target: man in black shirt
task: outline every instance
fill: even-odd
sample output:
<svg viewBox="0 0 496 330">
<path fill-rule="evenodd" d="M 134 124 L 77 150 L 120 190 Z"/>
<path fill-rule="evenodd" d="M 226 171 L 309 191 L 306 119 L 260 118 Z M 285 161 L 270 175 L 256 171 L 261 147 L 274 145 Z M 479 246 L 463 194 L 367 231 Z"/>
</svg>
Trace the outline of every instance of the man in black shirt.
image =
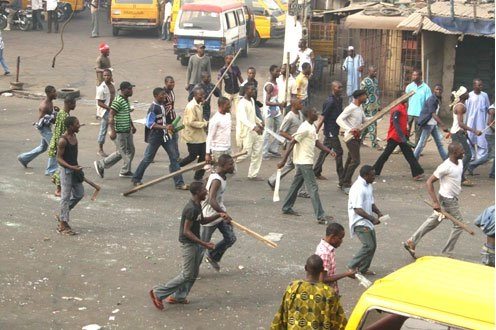
<svg viewBox="0 0 496 330">
<path fill-rule="evenodd" d="M 343 152 L 339 139 L 339 127 L 336 121 L 337 117 L 341 114 L 343 110 L 341 94 L 342 92 L 342 83 L 338 81 L 333 81 L 331 87 L 331 93 L 328 99 L 323 106 L 323 110 L 317 128 L 317 133 L 324 124 L 324 140 L 323 144 L 327 147 L 333 150 L 336 154 L 335 158 L 336 164 L 336 169 L 339 180 L 339 186 L 342 186 L 342 178 L 344 173 L 342 160 Z M 323 164 L 328 153 L 324 152 L 321 152 L 314 167 L 314 172 L 317 179 L 326 180 L 326 179 L 322 174 L 322 170 Z"/>
<path fill-rule="evenodd" d="M 209 223 L 221 217 L 228 220 L 228 216 L 223 212 L 207 217 L 203 217 L 202 213 L 201 202 L 206 199 L 208 192 L 203 182 L 195 181 L 190 186 L 190 191 L 193 197 L 184 208 L 182 213 L 179 234 L 179 242 L 181 243 L 183 260 L 181 273 L 173 279 L 164 285 L 156 285 L 149 293 L 153 303 L 160 311 L 164 308 L 162 300 L 164 300 L 170 304 L 188 304 L 189 302 L 186 298 L 194 283 L 198 275 L 201 261 L 203 253 L 203 249 L 214 250 L 215 244 L 211 242 L 205 242 L 200 239 L 200 225 Z"/>
</svg>

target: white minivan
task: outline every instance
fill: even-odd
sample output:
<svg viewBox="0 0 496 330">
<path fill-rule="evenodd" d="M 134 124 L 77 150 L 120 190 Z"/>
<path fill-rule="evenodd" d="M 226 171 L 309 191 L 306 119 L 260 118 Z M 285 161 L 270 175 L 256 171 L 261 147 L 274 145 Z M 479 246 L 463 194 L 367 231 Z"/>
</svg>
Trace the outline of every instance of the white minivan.
<svg viewBox="0 0 496 330">
<path fill-rule="evenodd" d="M 204 43 L 206 54 L 212 57 L 223 57 L 227 54 L 234 54 L 241 48 L 241 56 L 247 56 L 248 52 L 247 27 L 246 19 L 247 15 L 246 10 L 241 2 L 227 2 L 219 1 L 219 4 L 213 4 L 205 2 L 197 2 L 184 4 L 179 12 L 174 31 L 174 53 L 184 66 L 188 65 L 189 57 L 195 53 L 195 45 Z"/>
</svg>

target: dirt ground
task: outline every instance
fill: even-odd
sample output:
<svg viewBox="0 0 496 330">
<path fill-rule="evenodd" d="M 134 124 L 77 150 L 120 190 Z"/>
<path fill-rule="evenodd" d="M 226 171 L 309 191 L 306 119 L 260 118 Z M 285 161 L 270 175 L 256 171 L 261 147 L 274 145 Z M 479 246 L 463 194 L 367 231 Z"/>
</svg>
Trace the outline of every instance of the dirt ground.
<svg viewBox="0 0 496 330">
<path fill-rule="evenodd" d="M 271 249 L 237 230 L 238 241 L 224 256 L 219 274 L 204 263 L 189 297 L 191 304 L 184 306 L 171 306 L 164 312 L 156 311 L 148 296 L 148 290 L 155 284 L 168 281 L 178 273 L 182 261 L 177 239 L 180 213 L 190 194 L 174 190 L 172 181 L 161 183 L 128 197 L 120 195 L 131 187 L 130 180 L 117 177 L 119 166 L 106 170 L 104 180 L 97 177 L 91 165 L 96 158 L 98 129 L 93 102 L 95 77 L 93 69 L 99 41 L 109 42 L 116 81 L 128 80 L 137 85 L 132 101 L 137 101 L 133 119 L 143 118 L 154 87 L 162 85 L 164 75 L 176 76 L 177 109 L 182 109 L 187 102 L 184 89 L 185 69 L 174 57 L 171 44 L 144 33 L 126 33 L 118 37 L 111 37 L 110 29 L 102 22 L 102 38 L 89 39 L 89 14 L 83 12 L 68 25 L 65 35 L 65 47 L 52 70 L 51 61 L 59 46 L 59 36 L 42 32 L 4 32 L 6 61 L 14 72 L 16 55 L 22 57 L 21 78 L 30 92 L 41 92 L 46 84 L 79 88 L 83 94 L 74 113 L 85 125 L 79 132 L 79 163 L 87 167 L 85 174 L 103 187 L 96 202 L 88 200 L 92 189 L 85 185 L 87 195 L 71 213 L 71 225 L 81 234 L 75 237 L 64 237 L 56 233 L 53 215 L 59 210 L 59 200 L 53 197 L 53 186 L 44 174 L 47 154 L 41 155 L 24 170 L 16 160 L 17 155 L 38 145 L 40 137 L 31 124 L 35 119 L 39 101 L 0 96 L 0 250 L 0 329 L 77 329 L 93 323 L 112 329 L 267 329 L 277 309 L 286 286 L 291 280 L 303 277 L 305 259 L 313 253 L 325 230 L 324 226 L 315 224 L 310 201 L 299 198 L 294 208 L 304 215 L 296 218 L 281 215 L 281 203 L 272 203 L 272 193 L 265 182 L 251 182 L 246 179 L 248 162 L 238 164 L 238 173 L 229 179 L 225 205 L 235 220 L 264 235 L 271 232 L 284 234 L 277 249 Z M 390 214 L 391 220 L 377 227 L 378 250 L 371 268 L 379 274 L 370 280 L 376 280 L 413 261 L 400 245 L 432 212 L 421 200 L 428 198 L 424 183 L 412 181 L 407 164 L 401 155 L 392 155 L 374 186 L 376 203 L 384 213 Z M 472 223 L 479 213 L 494 202 L 494 181 L 488 179 L 489 165 L 478 168 L 474 187 L 462 189 L 461 206 L 465 220 Z M 334 162 L 328 158 L 324 173 L 330 180 L 319 182 L 320 195 L 326 211 L 347 228 L 347 197 L 337 189 Z M 265 47 L 252 50 L 248 58 L 239 62 L 243 71 L 252 64 L 259 69 L 258 82 L 264 83 L 269 65 L 281 61 L 282 43 L 269 42 Z M 477 228 L 473 237 L 463 233 L 453 257 L 479 263 L 479 250 L 485 238 Z M 438 255 L 449 234 L 450 225 L 446 222 L 422 240 L 418 248 L 419 255 Z M 343 305 L 348 315 L 364 289 L 350 278 L 340 282 Z M 345 241 L 337 252 L 338 271 L 344 271 L 348 260 L 359 247 L 358 239 L 350 239 L 348 229 Z M 168 173 L 168 159 L 163 151 L 158 152 L 155 163 L 148 168 L 144 179 L 149 180 Z M 420 162 L 429 176 L 441 160 L 430 142 Z M 138 124 L 133 170 L 144 155 L 143 126 Z M 369 148 L 362 148 L 362 164 L 372 164 L 380 154 Z M 261 177 L 266 178 L 275 170 L 277 160 L 263 161 Z M 285 196 L 292 179 L 289 175 L 282 183 L 281 196 Z M 10 77 L 1 76 L 0 90 L 8 89 Z M 386 137 L 386 119 L 379 125 L 379 138 Z M 185 155 L 185 144 L 180 142 L 181 154 Z M 192 173 L 184 175 L 187 182 L 192 181 Z M 113 151 L 109 141 L 105 145 L 107 152 Z"/>
</svg>

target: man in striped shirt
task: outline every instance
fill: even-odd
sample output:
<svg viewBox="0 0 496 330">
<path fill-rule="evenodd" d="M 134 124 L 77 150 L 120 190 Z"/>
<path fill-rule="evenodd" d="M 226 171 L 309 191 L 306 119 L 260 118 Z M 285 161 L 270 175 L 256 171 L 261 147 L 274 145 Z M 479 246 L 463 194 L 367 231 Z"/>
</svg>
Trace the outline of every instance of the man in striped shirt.
<svg viewBox="0 0 496 330">
<path fill-rule="evenodd" d="M 98 161 L 94 162 L 95 169 L 98 175 L 102 178 L 104 177 L 104 169 L 109 168 L 122 159 L 124 163 L 119 174 L 120 177 L 125 177 L 129 178 L 133 176 L 131 169 L 131 162 L 134 157 L 135 149 L 133 139 L 133 134 L 137 133 L 130 116 L 131 108 L 128 98 L 133 95 L 133 85 L 126 81 L 120 84 L 120 94 L 116 96 L 111 105 L 111 109 L 109 117 L 110 139 L 114 141 L 116 145 L 116 151 L 107 157 Z"/>
</svg>

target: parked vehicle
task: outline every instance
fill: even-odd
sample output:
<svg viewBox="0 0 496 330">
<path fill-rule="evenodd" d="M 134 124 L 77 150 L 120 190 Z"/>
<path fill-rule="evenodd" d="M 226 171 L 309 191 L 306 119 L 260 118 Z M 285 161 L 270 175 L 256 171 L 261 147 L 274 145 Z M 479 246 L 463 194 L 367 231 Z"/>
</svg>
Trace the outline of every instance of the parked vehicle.
<svg viewBox="0 0 496 330">
<path fill-rule="evenodd" d="M 284 13 L 274 0 L 244 0 L 244 2 L 254 15 L 256 31 L 253 39 L 250 44 L 251 47 L 257 47 L 262 45 L 270 39 L 280 39 L 284 37 L 285 29 L 285 23 L 286 17 Z"/>
<path fill-rule="evenodd" d="M 206 54 L 212 57 L 223 57 L 229 53 L 235 54 L 240 48 L 242 51 L 241 56 L 247 56 L 248 52 L 247 27 L 246 13 L 242 3 L 236 2 L 218 4 L 213 4 L 206 2 L 196 2 L 183 5 L 178 15 L 176 22 L 174 38 L 174 52 L 183 65 L 187 65 L 190 57 L 195 51 L 195 45 L 200 44 L 205 45 Z"/>
<path fill-rule="evenodd" d="M 410 329 L 460 329 L 493 330 L 495 322 L 494 308 L 495 268 L 444 257 L 424 257 L 411 264 L 400 269 L 377 281 L 363 293 L 348 320 L 346 330 L 374 330 L 385 329 L 389 330 Z"/>
<path fill-rule="evenodd" d="M 152 30 L 158 34 L 161 32 L 162 23 L 160 17 L 160 5 L 158 0 L 112 0 L 111 7 L 111 15 L 112 35 L 117 36 L 120 30 L 124 29 L 129 30 Z"/>
<path fill-rule="evenodd" d="M 31 7 L 24 9 L 14 10 L 16 9 L 9 8 L 9 1 L 0 1 L 0 29 L 4 29 L 7 27 L 9 14 L 11 11 L 15 11 L 13 18 L 12 23 L 10 27 L 12 29 L 18 29 L 23 31 L 27 31 L 32 29 L 33 24 Z"/>
</svg>

